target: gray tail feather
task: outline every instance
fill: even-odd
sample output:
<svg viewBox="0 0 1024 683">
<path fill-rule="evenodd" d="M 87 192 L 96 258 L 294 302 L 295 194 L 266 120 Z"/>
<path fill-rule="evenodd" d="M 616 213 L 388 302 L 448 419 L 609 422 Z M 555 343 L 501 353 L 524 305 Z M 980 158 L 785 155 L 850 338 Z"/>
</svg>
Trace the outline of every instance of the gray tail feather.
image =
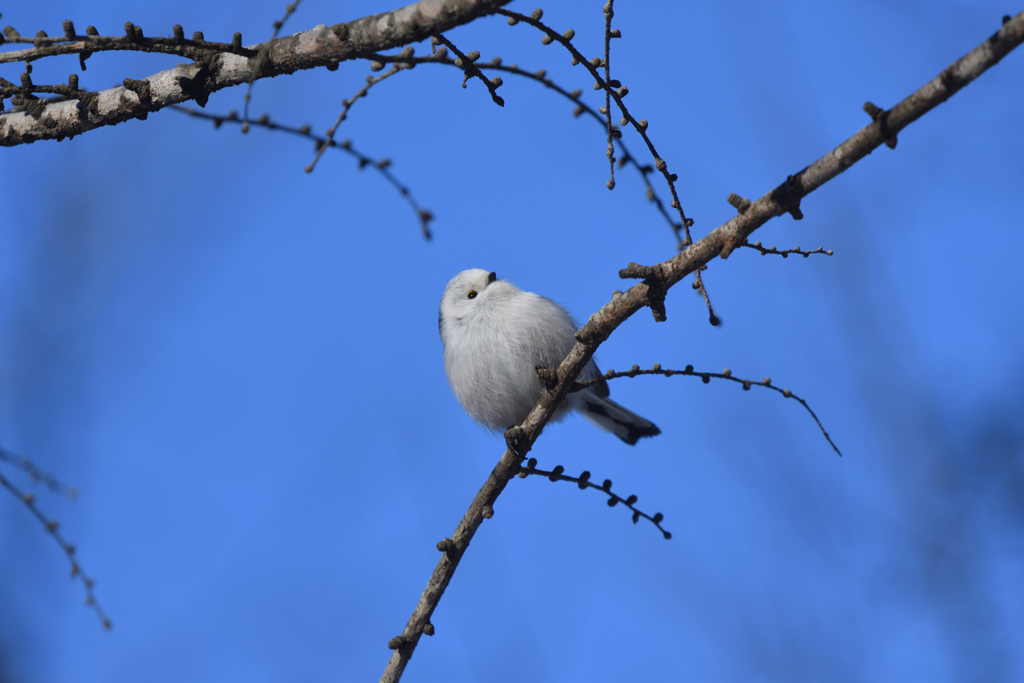
<svg viewBox="0 0 1024 683">
<path fill-rule="evenodd" d="M 633 445 L 641 438 L 660 434 L 660 429 L 650 421 L 632 412 L 609 399 L 593 395 L 589 395 L 582 398 L 581 404 L 578 410 L 585 418 L 600 429 L 612 433 L 628 444 Z"/>
</svg>

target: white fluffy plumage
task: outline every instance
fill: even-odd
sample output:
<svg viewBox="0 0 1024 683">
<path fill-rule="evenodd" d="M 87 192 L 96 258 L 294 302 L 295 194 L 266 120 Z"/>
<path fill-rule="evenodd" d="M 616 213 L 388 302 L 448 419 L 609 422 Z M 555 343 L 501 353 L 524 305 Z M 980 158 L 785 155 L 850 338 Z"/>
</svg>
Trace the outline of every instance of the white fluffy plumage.
<svg viewBox="0 0 1024 683">
<path fill-rule="evenodd" d="M 549 299 L 520 289 L 484 269 L 462 271 L 447 283 L 440 304 L 439 328 L 444 350 L 445 371 L 455 396 L 474 420 L 492 430 L 503 431 L 524 421 L 545 388 L 536 375 L 536 367 L 555 369 L 574 347 L 577 326 L 565 309 Z M 584 390 L 569 394 L 551 419 L 559 420 L 572 411 L 578 412 L 595 425 L 632 445 L 641 437 L 659 434 L 660 430 L 652 423 L 610 400 L 607 383 L 603 381 Z M 592 359 L 578 378 L 580 382 L 602 375 Z"/>
</svg>

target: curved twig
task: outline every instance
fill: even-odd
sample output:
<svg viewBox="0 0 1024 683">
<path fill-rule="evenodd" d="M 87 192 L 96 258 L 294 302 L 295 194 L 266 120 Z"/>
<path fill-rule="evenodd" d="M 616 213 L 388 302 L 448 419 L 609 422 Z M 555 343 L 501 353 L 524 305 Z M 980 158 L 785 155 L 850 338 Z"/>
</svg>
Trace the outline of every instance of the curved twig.
<svg viewBox="0 0 1024 683">
<path fill-rule="evenodd" d="M 28 459 L 10 452 L 0 446 L 0 460 L 11 463 L 26 473 L 32 481 L 41 483 L 53 492 L 72 500 L 77 499 L 78 495 L 77 489 L 62 483 L 50 474 L 39 469 Z"/>
<path fill-rule="evenodd" d="M 504 106 L 504 99 L 495 92 L 502 84 L 500 77 L 488 80 L 474 63 L 480 56 L 479 52 L 474 50 L 468 54 L 463 53 L 448 39 L 443 34 L 439 33 L 432 37 L 433 41 L 442 44 L 456 54 L 455 65 L 464 69 L 463 89 L 470 77 L 475 77 L 485 84 L 489 92 L 493 102 L 499 106 Z"/>
<path fill-rule="evenodd" d="M 622 114 L 621 125 L 630 124 L 641 136 L 655 161 L 655 168 L 662 173 L 669 187 L 672 198 L 671 206 L 679 212 L 685 234 L 684 247 L 693 243 L 689 228 L 694 221 L 686 217 L 675 187 L 676 175 L 668 172 L 667 161 L 661 158 L 647 133 L 648 121 L 635 119 L 625 106 L 623 99 L 628 93 L 628 89 L 624 86 L 613 87 L 611 83 L 602 78 L 598 71 L 604 60 L 596 57 L 588 61 L 575 47 L 571 41 L 571 30 L 566 32 L 569 36 L 559 34 L 541 22 L 539 16 L 528 16 L 515 12 L 498 8 L 495 13 L 508 17 L 510 25 L 521 22 L 531 25 L 544 33 L 551 40 L 547 42 L 558 42 L 571 53 L 573 65 L 582 64 L 595 80 L 595 90 L 600 89 L 605 91 L 616 103 Z"/>
<path fill-rule="evenodd" d="M 591 473 L 585 470 L 577 477 L 572 477 L 564 474 L 564 467 L 559 465 L 550 471 L 541 470 L 536 468 L 537 460 L 530 457 L 525 467 L 521 467 L 518 477 L 524 478 L 529 475 L 539 475 L 547 477 L 551 481 L 563 481 L 575 483 L 581 490 L 590 488 L 604 492 L 609 498 L 607 502 L 609 507 L 614 507 L 620 502 L 633 512 L 632 520 L 635 525 L 642 518 L 649 520 L 660 530 L 666 540 L 671 539 L 671 534 L 660 525 L 665 515 L 659 512 L 653 515 L 649 515 L 636 508 L 637 496 L 633 495 L 623 498 L 611 491 L 612 481 L 606 478 L 600 486 L 590 481 Z"/>
<path fill-rule="evenodd" d="M 413 67 L 403 62 L 395 62 L 389 71 L 379 76 L 367 76 L 365 85 L 355 94 L 351 97 L 342 101 L 343 108 L 334 124 L 326 132 L 326 139 L 330 145 L 334 145 L 334 136 L 339 126 L 345 121 L 352 106 L 361 98 L 366 97 L 371 87 L 401 71 Z M 312 172 L 327 147 L 324 145 L 320 145 L 313 160 L 304 168 L 307 173 Z M 370 67 L 374 71 L 378 71 L 384 66 L 379 62 L 373 62 Z M 403 54 L 407 53 L 412 54 L 412 48 L 408 47 L 403 50 Z"/>
<path fill-rule="evenodd" d="M 477 67 L 482 71 L 494 70 L 517 75 L 534 81 L 570 100 L 575 105 L 574 116 L 578 117 L 582 114 L 586 114 L 603 127 L 604 119 L 597 111 L 581 99 L 582 91 L 578 89 L 570 91 L 560 86 L 547 76 L 546 70 L 528 71 L 514 64 L 503 64 L 500 57 L 495 57 L 488 62 L 476 62 Z M 654 172 L 654 166 L 642 164 L 634 157 L 621 137 L 614 139 L 621 152 L 616 164 L 620 167 L 629 165 L 635 168 L 645 186 L 645 196 L 662 216 L 677 236 L 682 226 L 676 223 L 665 209 L 665 205 L 654 188 L 648 176 Z M 427 64 L 439 64 L 459 68 L 454 60 L 447 56 L 447 48 L 440 46 L 434 54 L 426 57 L 416 57 L 403 53 L 399 55 L 374 54 L 369 58 L 380 63 L 403 63 L 412 65 Z"/>
<path fill-rule="evenodd" d="M 531 73 L 514 64 L 504 65 L 500 57 L 495 57 L 489 62 L 476 64 L 480 70 L 496 70 L 521 76 L 535 81 L 567 98 L 575 104 L 574 117 L 585 113 L 602 127 L 606 127 L 606 119 L 597 111 L 580 99 L 582 91 L 578 89 L 569 92 L 547 77 L 547 72 L 543 69 Z M 620 168 L 628 164 L 637 170 L 646 188 L 646 197 L 656 208 L 669 225 L 679 242 L 677 248 L 681 250 L 686 248 L 686 240 L 680 240 L 679 233 L 683 226 L 672 219 L 647 176 L 655 170 L 651 165 L 641 165 L 629 150 L 620 135 L 609 138 L 619 145 L 622 154 L 617 163 Z M 429 57 L 413 57 L 409 47 L 399 55 L 388 55 L 376 54 L 372 56 L 375 64 L 381 65 L 387 63 L 398 65 L 438 64 L 459 67 L 454 60 L 447 57 L 447 48 L 442 45 Z M 703 282 L 701 272 L 696 272 L 693 286 L 702 296 L 709 311 L 709 322 L 714 326 L 720 325 L 720 318 L 715 312 Z M 566 32 L 566 37 L 570 39 L 575 35 L 571 29 Z M 612 32 L 612 37 L 616 37 L 617 30 Z M 606 113 L 608 107 L 602 107 Z"/>
<path fill-rule="evenodd" d="M 772 384 L 770 378 L 766 377 L 761 381 L 751 380 L 733 377 L 731 370 L 727 368 L 721 373 L 695 371 L 692 365 L 687 365 L 684 370 L 663 369 L 659 363 L 655 363 L 651 369 L 640 369 L 638 365 L 633 365 L 630 371 L 618 372 L 610 369 L 601 377 L 581 382 L 575 382 L 569 392 L 578 391 L 606 380 L 623 377 L 635 377 L 641 375 L 661 375 L 667 377 L 678 375 L 699 377 L 706 385 L 712 378 L 726 380 L 742 384 L 744 390 L 748 390 L 753 386 L 759 386 L 771 389 L 779 393 L 785 397 L 797 400 L 806 410 L 814 420 L 828 442 L 839 456 L 843 455 L 831 438 L 818 417 L 805 400 L 787 389 L 780 388 Z"/>
<path fill-rule="evenodd" d="M 369 166 L 375 168 L 399 193 L 410 206 L 418 217 L 423 235 L 428 240 L 432 238 L 429 223 L 434 217 L 430 211 L 419 206 L 413 197 L 410 190 L 397 179 L 390 171 L 390 161 L 386 159 L 376 160 L 356 150 L 348 139 L 339 143 L 332 139 L 327 139 L 312 133 L 308 125 L 297 128 L 277 123 L 269 119 L 266 114 L 248 124 L 266 128 L 270 130 L 279 130 L 312 140 L 318 149 L 333 148 L 344 152 L 358 160 L 360 169 Z M 212 121 L 215 127 L 220 127 L 223 123 L 244 124 L 235 111 L 223 116 L 211 114 L 178 105 L 171 108 L 193 117 Z"/>
<path fill-rule="evenodd" d="M 269 41 L 262 44 L 257 56 L 244 98 L 243 121 L 241 129 L 243 133 L 248 132 L 249 122 L 249 107 L 255 82 L 261 71 L 269 50 L 269 47 L 278 36 L 281 29 L 290 17 L 297 9 L 302 0 L 295 0 L 286 6 L 286 11 L 283 17 L 273 23 L 274 30 Z"/>
<path fill-rule="evenodd" d="M 86 605 L 92 607 L 105 629 L 112 629 L 112 623 L 96 599 L 94 590 L 95 580 L 85 572 L 81 564 L 75 557 L 75 546 L 66 541 L 58 531 L 59 525 L 56 520 L 47 519 L 35 503 L 35 495 L 30 492 L 23 492 L 0 473 L 0 484 L 18 498 L 39 521 L 65 554 L 71 564 L 70 575 L 72 579 L 78 578 L 82 581 L 86 594 Z"/>
</svg>

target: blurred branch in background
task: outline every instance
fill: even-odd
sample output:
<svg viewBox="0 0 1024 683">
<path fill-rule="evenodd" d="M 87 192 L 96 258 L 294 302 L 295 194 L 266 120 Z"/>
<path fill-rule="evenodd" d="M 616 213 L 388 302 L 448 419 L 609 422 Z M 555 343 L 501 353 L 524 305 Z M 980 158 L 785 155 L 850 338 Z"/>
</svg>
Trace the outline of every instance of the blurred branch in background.
<svg viewBox="0 0 1024 683">
<path fill-rule="evenodd" d="M 75 556 L 75 546 L 68 542 L 58 530 L 60 525 L 56 519 L 48 519 L 36 504 L 36 495 L 30 492 L 23 492 L 0 472 L 0 485 L 22 502 L 32 515 L 36 517 L 68 558 L 70 565 L 70 575 L 72 579 L 78 578 L 82 581 L 86 594 L 86 605 L 91 606 L 106 629 L 111 629 L 111 622 L 96 599 L 94 590 L 95 580 L 87 574 Z M 32 481 L 41 483 L 51 491 L 73 500 L 77 498 L 77 490 L 60 483 L 53 476 L 38 469 L 28 459 L 15 455 L 0 447 L 0 461 L 13 464 L 27 474 Z"/>
</svg>

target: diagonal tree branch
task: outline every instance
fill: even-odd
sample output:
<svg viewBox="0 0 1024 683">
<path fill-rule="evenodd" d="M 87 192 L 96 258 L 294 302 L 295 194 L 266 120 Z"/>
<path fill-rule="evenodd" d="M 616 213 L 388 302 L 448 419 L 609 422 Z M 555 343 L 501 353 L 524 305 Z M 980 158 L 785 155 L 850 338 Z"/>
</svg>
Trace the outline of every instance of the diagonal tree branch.
<svg viewBox="0 0 1024 683">
<path fill-rule="evenodd" d="M 82 581 L 86 594 L 86 605 L 92 608 L 99 618 L 104 628 L 110 630 L 112 623 L 96 599 L 94 587 L 96 581 L 85 572 L 75 555 L 76 548 L 58 532 L 59 524 L 56 519 L 48 519 L 36 504 L 34 494 L 22 491 L 0 473 L 0 486 L 6 489 L 18 499 L 39 521 L 65 554 L 71 566 L 70 575 L 72 579 L 78 578 Z M 44 480 L 51 489 L 60 492 L 58 483 L 46 474 L 49 481 Z M 29 462 L 30 469 L 26 469 L 34 478 L 38 472 Z"/>
<path fill-rule="evenodd" d="M 433 634 L 430 618 L 481 521 L 492 516 L 495 500 L 520 470 L 520 464 L 599 346 L 625 320 L 644 307 L 650 306 L 657 321 L 665 320 L 664 294 L 684 277 L 719 256 L 724 258 L 771 218 L 799 210 L 799 200 L 843 171 L 888 140 L 894 144 L 898 132 L 960 90 L 1024 41 L 1024 11 L 1013 18 L 1005 17 L 1002 28 L 978 47 L 946 68 L 942 73 L 888 111 L 873 115 L 873 122 L 814 163 L 753 203 L 749 208 L 675 256 L 653 267 L 631 264 L 620 272 L 620 277 L 644 279 L 624 293 L 617 292 L 576 334 L 577 343 L 557 369 L 557 384 L 546 390 L 523 424 L 506 432 L 507 449 L 466 511 L 451 538 L 437 543 L 443 554 L 403 632 L 388 643 L 393 652 L 381 679 L 382 683 L 398 681 L 423 633 Z"/>
<path fill-rule="evenodd" d="M 56 102 L 28 111 L 0 113 L 0 145 L 11 146 L 40 140 L 69 138 L 95 128 L 112 125 L 132 119 L 145 119 L 150 112 L 193 99 L 202 106 L 211 92 L 265 78 L 317 67 L 335 67 L 341 62 L 423 40 L 431 36 L 492 13 L 511 0 L 421 0 L 400 9 L 328 27 L 322 25 L 307 31 L 249 47 L 253 50 L 265 50 L 266 56 L 256 73 L 257 59 L 229 53 L 218 53 L 189 64 L 183 64 L 140 80 L 126 81 L 125 86 L 87 94 L 81 98 Z"/>
</svg>

